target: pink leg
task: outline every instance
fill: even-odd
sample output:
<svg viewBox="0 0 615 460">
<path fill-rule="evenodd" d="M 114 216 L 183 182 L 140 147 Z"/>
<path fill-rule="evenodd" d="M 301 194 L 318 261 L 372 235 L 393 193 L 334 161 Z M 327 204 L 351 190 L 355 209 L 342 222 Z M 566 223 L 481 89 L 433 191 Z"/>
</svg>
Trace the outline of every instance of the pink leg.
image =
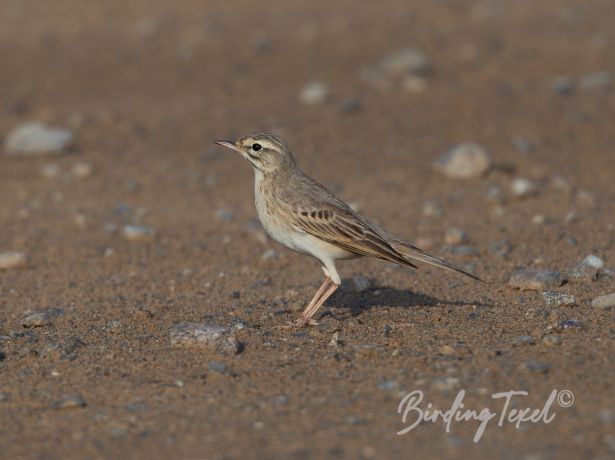
<svg viewBox="0 0 615 460">
<path fill-rule="evenodd" d="M 304 311 L 299 319 L 294 323 L 298 326 L 304 326 L 308 324 L 311 320 L 313 316 L 316 312 L 324 303 L 335 291 L 340 285 L 333 283 L 329 278 L 327 281 L 329 285 L 322 295 L 314 302 L 310 302 L 310 304 Z"/>
<path fill-rule="evenodd" d="M 309 303 L 304 310 L 302 314 L 303 318 L 310 310 L 313 306 L 320 298 L 325 291 L 329 286 L 331 282 L 331 279 L 327 276 L 325 280 L 320 287 Z"/>
</svg>

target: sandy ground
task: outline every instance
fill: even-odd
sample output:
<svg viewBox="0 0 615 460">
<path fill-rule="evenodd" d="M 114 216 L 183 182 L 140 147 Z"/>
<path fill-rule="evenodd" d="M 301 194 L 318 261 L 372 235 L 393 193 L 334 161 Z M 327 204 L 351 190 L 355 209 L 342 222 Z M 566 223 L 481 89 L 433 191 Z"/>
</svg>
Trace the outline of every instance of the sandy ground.
<svg viewBox="0 0 615 460">
<path fill-rule="evenodd" d="M 507 283 L 516 268 L 545 268 L 565 273 L 590 253 L 615 267 L 615 136 L 615 95 L 608 85 L 589 85 L 583 76 L 601 71 L 614 72 L 615 6 L 612 1 L 477 1 L 297 2 L 29 1 L 3 0 L 0 4 L 0 138 L 25 121 L 38 121 L 70 129 L 77 137 L 68 154 L 23 158 L 0 153 L 0 251 L 21 251 L 30 258 L 27 268 L 0 271 L 0 456 L 7 459 L 130 458 L 498 458 L 509 459 L 612 458 L 615 454 L 614 311 L 589 305 L 593 297 L 615 291 L 614 277 L 568 283 L 555 290 L 575 296 L 577 306 L 547 306 L 540 291 L 516 291 Z M 415 272 L 368 259 L 339 264 L 345 281 L 364 275 L 372 286 L 360 292 L 347 281 L 322 310 L 319 326 L 296 331 L 278 328 L 296 317 L 322 280 L 318 263 L 268 241 L 255 223 L 252 169 L 237 156 L 211 145 L 213 138 L 232 138 L 258 130 L 273 131 L 288 140 L 301 167 L 382 226 L 462 265 L 489 281 L 484 286 L 425 265 Z M 567 389 L 575 395 L 573 407 L 551 406 L 552 423 L 489 424 L 479 443 L 472 442 L 478 421 L 454 422 L 447 434 L 443 422 L 422 424 L 403 436 L 395 434 L 406 426 L 397 411 L 402 397 L 413 389 L 424 392 L 423 407 L 449 408 L 460 390 L 465 390 L 465 408 L 502 413 L 502 401 L 491 399 L 494 393 L 516 390 L 530 393 L 511 402 L 516 409 L 543 407 L 551 391 Z M 243 349 L 237 355 L 171 345 L 171 327 L 180 322 L 208 322 L 234 328 Z M 434 172 L 430 163 L 452 145 L 467 140 L 488 150 L 494 165 L 485 177 L 461 181 Z M 433 72 L 385 88 L 364 79 L 365 70 L 392 53 L 412 46 L 432 60 Z M 326 102 L 309 106 L 299 100 L 300 89 L 311 80 L 325 83 L 332 94 Z M 444 247 L 448 228 L 466 230 L 470 255 Z M 537 186 L 537 194 L 519 200 L 509 190 L 515 177 L 526 178 Z M 40 327 L 23 327 L 27 310 L 60 309 Z M 126 224 L 147 226 L 156 234 L 135 242 L 122 236 Z"/>
</svg>

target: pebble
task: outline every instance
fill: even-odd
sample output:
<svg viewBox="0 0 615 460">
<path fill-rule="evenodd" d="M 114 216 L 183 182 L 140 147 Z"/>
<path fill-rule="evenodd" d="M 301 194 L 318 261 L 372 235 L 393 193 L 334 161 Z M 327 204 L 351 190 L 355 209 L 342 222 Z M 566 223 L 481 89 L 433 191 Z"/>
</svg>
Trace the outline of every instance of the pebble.
<svg viewBox="0 0 615 460">
<path fill-rule="evenodd" d="M 428 75 L 432 70 L 432 65 L 430 59 L 423 53 L 415 48 L 406 48 L 395 52 L 385 57 L 378 66 L 385 74 L 388 78 L 393 78 L 405 76 L 410 74 L 419 75 Z"/>
<path fill-rule="evenodd" d="M 542 340 L 543 344 L 550 347 L 560 345 L 562 341 L 561 337 L 560 337 L 556 335 L 551 335 L 547 336 L 544 336 Z"/>
<path fill-rule="evenodd" d="M 356 275 L 352 277 L 351 282 L 352 287 L 355 292 L 363 292 L 371 288 L 372 286 L 372 282 L 367 278 L 363 276 L 359 275 Z"/>
<path fill-rule="evenodd" d="M 573 93 L 575 88 L 574 82 L 568 77 L 559 77 L 554 80 L 552 87 L 555 92 L 563 96 L 567 96 Z"/>
<path fill-rule="evenodd" d="M 542 293 L 546 306 L 561 306 L 563 305 L 568 306 L 572 306 L 576 305 L 576 300 L 574 296 L 569 294 L 553 291 L 545 291 Z"/>
<path fill-rule="evenodd" d="M 236 354 L 240 352 L 241 346 L 234 334 L 230 329 L 219 325 L 206 323 L 180 323 L 173 326 L 170 331 L 171 345 L 175 347 L 193 347 L 208 348 L 226 354 Z"/>
<path fill-rule="evenodd" d="M 511 183 L 511 192 L 515 197 L 519 198 L 523 198 L 534 195 L 538 192 L 537 186 L 529 180 L 524 178 L 515 178 Z"/>
<path fill-rule="evenodd" d="M 594 268 L 598 270 L 602 269 L 604 267 L 604 263 L 599 257 L 589 254 L 591 255 L 586 256 L 581 263 L 581 264 Z"/>
<path fill-rule="evenodd" d="M 484 148 L 474 143 L 463 143 L 453 147 L 449 150 L 438 157 L 433 164 L 435 170 L 450 178 L 457 179 L 469 179 L 479 177 L 483 175 L 489 170 L 491 163 L 488 153 Z"/>
<path fill-rule="evenodd" d="M 511 142 L 521 153 L 527 154 L 534 150 L 534 146 L 532 143 L 525 139 L 520 137 L 514 137 Z"/>
<path fill-rule="evenodd" d="M 226 209 L 218 209 L 216 212 L 216 216 L 219 220 L 224 221 L 230 221 L 234 220 L 235 216 L 234 212 Z"/>
<path fill-rule="evenodd" d="M 610 87 L 613 83 L 613 77 L 611 73 L 607 71 L 602 71 L 584 75 L 580 78 L 579 85 L 580 89 L 584 90 L 605 89 Z"/>
<path fill-rule="evenodd" d="M 231 375 L 232 373 L 226 363 L 219 361 L 210 361 L 207 363 L 207 367 L 208 371 L 224 375 Z"/>
<path fill-rule="evenodd" d="M 467 233 L 463 230 L 458 228 L 450 228 L 446 230 L 444 240 L 446 244 L 456 245 L 468 242 L 468 237 Z"/>
<path fill-rule="evenodd" d="M 28 263 L 28 258 L 25 253 L 14 251 L 7 251 L 3 252 L 0 252 L 0 270 L 6 270 L 20 268 L 25 268 Z"/>
<path fill-rule="evenodd" d="M 528 345 L 534 345 L 535 343 L 535 338 L 529 335 L 521 335 L 512 339 L 512 344 L 515 348 L 517 346 Z"/>
<path fill-rule="evenodd" d="M 569 270 L 568 274 L 568 278 L 572 281 L 580 282 L 595 281 L 598 279 L 600 269 L 596 267 L 598 267 L 602 261 L 598 258 L 594 256 L 587 256 L 584 260 L 573 267 Z M 603 262 L 602 265 L 603 268 Z"/>
<path fill-rule="evenodd" d="M 60 153 L 70 146 L 74 139 L 73 133 L 67 129 L 54 127 L 50 127 L 38 122 L 26 122 L 13 129 L 8 135 L 5 141 L 4 146 L 8 154 L 18 156 L 18 155 L 31 156 L 49 153 Z"/>
<path fill-rule="evenodd" d="M 434 202 L 429 201 L 429 202 L 424 203 L 422 210 L 423 215 L 427 216 L 428 217 L 441 217 L 443 214 L 443 208 L 438 204 Z"/>
<path fill-rule="evenodd" d="M 344 113 L 354 113 L 359 111 L 363 108 L 363 104 L 361 100 L 356 98 L 350 98 L 343 101 L 340 105 L 340 110 Z"/>
<path fill-rule="evenodd" d="M 123 228 L 122 233 L 125 239 L 133 241 L 152 239 L 155 235 L 155 231 L 151 228 L 146 226 L 136 225 L 125 225 Z"/>
<path fill-rule="evenodd" d="M 528 360 L 523 364 L 523 368 L 526 370 L 533 372 L 545 373 L 549 371 L 551 367 L 550 363 L 532 360 Z"/>
<path fill-rule="evenodd" d="M 299 97 L 300 101 L 305 105 L 313 106 L 320 105 L 324 103 L 329 99 L 330 95 L 330 91 L 327 85 L 320 81 L 313 81 L 308 83 L 300 90 Z"/>
<path fill-rule="evenodd" d="M 61 172 L 61 168 L 56 164 L 46 164 L 41 167 L 40 172 L 42 176 L 48 179 L 53 179 L 57 178 L 60 174 Z"/>
<path fill-rule="evenodd" d="M 554 271 L 535 269 L 520 269 L 513 273 L 508 283 L 510 287 L 523 290 L 547 290 L 559 287 L 563 284 L 565 280 L 560 273 Z"/>
<path fill-rule="evenodd" d="M 339 333 L 338 331 L 334 332 L 331 339 L 329 343 L 329 346 L 334 346 L 332 347 L 338 348 L 344 344 L 342 339 L 341 341 Z"/>
<path fill-rule="evenodd" d="M 556 330 L 561 331 L 580 329 L 584 328 L 584 324 L 580 321 L 575 319 L 566 319 L 568 320 L 563 320 L 559 322 L 555 328 Z"/>
<path fill-rule="evenodd" d="M 86 178 L 91 176 L 93 170 L 92 166 L 88 163 L 80 162 L 73 165 L 71 169 L 71 174 L 72 172 L 73 177 L 80 179 Z"/>
<path fill-rule="evenodd" d="M 271 249 L 267 249 L 261 256 L 261 260 L 265 261 L 268 260 L 275 260 L 279 257 L 278 253 L 275 250 Z"/>
<path fill-rule="evenodd" d="M 595 298 L 591 301 L 591 306 L 597 308 L 604 308 L 615 307 L 615 292 L 608 294 L 599 296 Z"/>
<path fill-rule="evenodd" d="M 26 328 L 35 327 L 40 327 L 52 325 L 55 318 L 63 315 L 64 311 L 58 307 L 54 309 L 49 309 L 37 311 L 27 311 L 25 316 L 21 319 L 21 325 Z"/>
<path fill-rule="evenodd" d="M 78 394 L 65 397 L 52 403 L 51 407 L 55 409 L 65 409 L 78 408 L 87 406 L 85 399 L 81 395 Z"/>
</svg>

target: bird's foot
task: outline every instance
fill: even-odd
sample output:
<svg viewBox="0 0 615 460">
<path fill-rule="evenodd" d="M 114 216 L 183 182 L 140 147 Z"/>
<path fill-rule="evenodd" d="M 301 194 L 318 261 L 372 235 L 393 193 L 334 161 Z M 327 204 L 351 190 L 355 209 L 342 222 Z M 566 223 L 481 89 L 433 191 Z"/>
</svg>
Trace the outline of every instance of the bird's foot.
<svg viewBox="0 0 615 460">
<path fill-rule="evenodd" d="M 294 326 L 299 328 L 307 326 L 316 326 L 319 324 L 316 320 L 309 318 L 305 318 L 304 316 L 300 316 L 294 323 Z"/>
</svg>

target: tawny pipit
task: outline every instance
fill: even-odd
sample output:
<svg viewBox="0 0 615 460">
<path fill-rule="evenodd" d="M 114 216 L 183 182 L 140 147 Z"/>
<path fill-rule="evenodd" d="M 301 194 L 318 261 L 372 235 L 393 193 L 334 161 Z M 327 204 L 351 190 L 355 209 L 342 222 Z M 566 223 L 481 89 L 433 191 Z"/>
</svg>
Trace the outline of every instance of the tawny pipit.
<svg viewBox="0 0 615 460">
<path fill-rule="evenodd" d="M 323 186 L 303 173 L 298 167 L 287 145 L 279 138 L 271 134 L 257 133 L 242 138 L 236 141 L 214 141 L 220 145 L 238 151 L 253 167 L 255 174 L 255 203 L 259 218 L 265 229 L 272 238 L 290 249 L 314 257 L 321 263 L 326 279 L 296 322 L 298 326 L 308 324 L 319 307 L 331 296 L 342 282 L 334 264 L 337 259 L 349 259 L 364 256 L 369 256 L 410 267 L 417 268 L 410 260 L 414 259 L 463 274 L 476 280 L 480 279 L 443 259 L 429 254 L 409 243 L 388 234 L 357 213 Z"/>
</svg>

